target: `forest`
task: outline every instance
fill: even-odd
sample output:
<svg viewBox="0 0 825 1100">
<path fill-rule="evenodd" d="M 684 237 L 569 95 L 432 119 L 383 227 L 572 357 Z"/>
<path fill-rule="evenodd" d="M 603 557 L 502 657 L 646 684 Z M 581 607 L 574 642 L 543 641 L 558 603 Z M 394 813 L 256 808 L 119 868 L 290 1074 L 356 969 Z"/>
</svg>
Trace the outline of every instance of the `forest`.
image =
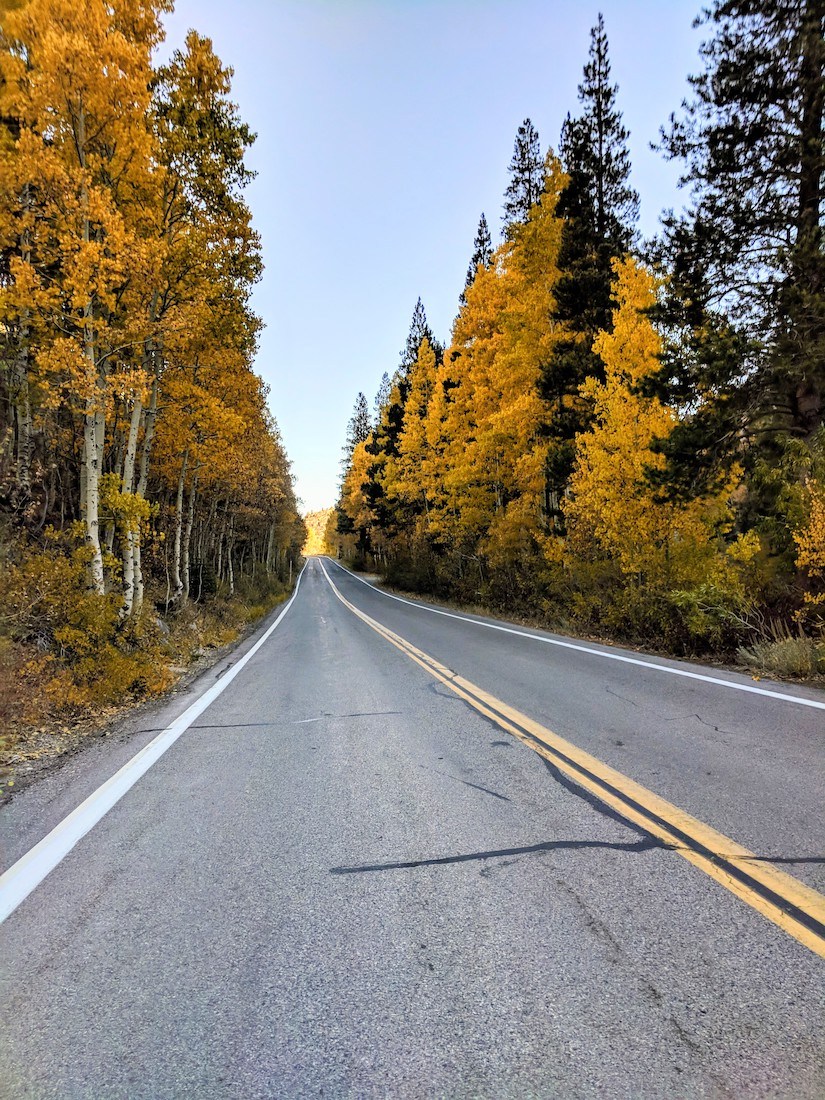
<svg viewBox="0 0 825 1100">
<path fill-rule="evenodd" d="M 203 649 L 226 642 L 287 594 L 305 537 L 287 457 L 267 403 L 267 388 L 252 369 L 261 322 L 250 307 L 250 293 L 262 270 L 260 246 L 243 193 L 251 175 L 244 160 L 254 138 L 231 99 L 231 72 L 195 30 L 164 64 L 153 63 L 171 0 L 3 0 L 0 36 L 0 718 L 6 746 L 19 745 L 20 727 L 161 691 Z"/>
<path fill-rule="evenodd" d="M 348 428 L 339 500 L 326 534 L 330 550 L 402 588 L 536 621 L 563 630 L 671 651 L 738 659 L 756 675 L 825 675 L 825 264 L 822 221 L 825 0 L 715 0 L 699 17 L 704 41 L 688 98 L 662 127 L 658 150 L 680 166 L 682 209 L 664 213 L 657 240 L 640 240 L 627 139 L 603 18 L 593 28 L 575 114 L 564 119 L 557 151 L 544 149 L 529 118 L 517 130 L 498 244 L 482 214 L 450 339 L 444 346 L 431 330 L 419 299 L 399 364 L 384 374 L 373 408 L 359 392 Z"/>
</svg>

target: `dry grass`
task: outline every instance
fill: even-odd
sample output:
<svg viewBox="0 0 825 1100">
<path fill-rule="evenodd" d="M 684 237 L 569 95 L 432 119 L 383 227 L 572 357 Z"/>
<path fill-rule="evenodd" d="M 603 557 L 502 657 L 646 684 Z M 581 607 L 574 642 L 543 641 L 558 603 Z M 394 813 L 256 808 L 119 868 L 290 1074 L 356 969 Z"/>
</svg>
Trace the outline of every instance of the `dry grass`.
<svg viewBox="0 0 825 1100">
<path fill-rule="evenodd" d="M 775 624 L 771 627 L 770 636 L 738 649 L 737 658 L 739 664 L 760 675 L 797 680 L 814 680 L 825 679 L 825 639 L 812 638 L 800 630 L 795 633 L 781 624 Z"/>
</svg>

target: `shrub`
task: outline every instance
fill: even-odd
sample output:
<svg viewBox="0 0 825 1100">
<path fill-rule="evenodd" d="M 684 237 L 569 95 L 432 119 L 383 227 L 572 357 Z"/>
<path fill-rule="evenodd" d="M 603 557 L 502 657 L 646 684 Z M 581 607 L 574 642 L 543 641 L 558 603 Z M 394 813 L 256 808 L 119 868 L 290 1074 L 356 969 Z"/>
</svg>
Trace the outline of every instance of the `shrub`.
<svg viewBox="0 0 825 1100">
<path fill-rule="evenodd" d="M 101 595 L 87 587 L 88 550 L 50 532 L 42 549 L 27 547 L 16 562 L 6 564 L 0 577 L 0 603 L 7 610 L 6 628 L 11 637 L 34 652 L 19 671 L 27 682 L 41 691 L 46 701 L 72 713 L 118 701 L 131 694 L 150 694 L 165 689 L 171 679 L 158 653 L 158 637 L 144 624 L 122 624 L 119 617 L 120 597 L 116 593 Z"/>
<path fill-rule="evenodd" d="M 796 633 L 777 621 L 770 628 L 771 637 L 760 640 L 747 647 L 743 646 L 738 649 L 737 656 L 739 663 L 761 674 L 802 679 L 825 675 L 825 639 L 817 639 L 807 636 L 800 628 Z"/>
</svg>

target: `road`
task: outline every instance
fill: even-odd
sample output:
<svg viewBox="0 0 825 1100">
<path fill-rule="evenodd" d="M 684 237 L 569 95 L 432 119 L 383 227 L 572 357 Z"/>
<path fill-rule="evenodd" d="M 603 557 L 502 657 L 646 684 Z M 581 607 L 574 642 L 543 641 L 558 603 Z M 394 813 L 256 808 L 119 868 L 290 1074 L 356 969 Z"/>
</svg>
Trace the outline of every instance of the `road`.
<svg viewBox="0 0 825 1100">
<path fill-rule="evenodd" d="M 257 651 L 248 644 L 182 695 L 143 715 L 144 726 L 105 740 L 12 800 L 2 815 L 7 868 L 21 858 L 65 817 L 166 728 L 189 723 L 153 763 L 12 911 L 0 929 L 0 1094 L 6 1097 L 492 1097 L 820 1097 L 825 1094 L 825 940 L 820 936 L 825 872 L 822 782 L 825 694 L 570 640 L 389 597 L 325 559 L 310 559 L 293 603 Z M 184 715 L 199 698 L 209 704 L 192 721 Z"/>
</svg>

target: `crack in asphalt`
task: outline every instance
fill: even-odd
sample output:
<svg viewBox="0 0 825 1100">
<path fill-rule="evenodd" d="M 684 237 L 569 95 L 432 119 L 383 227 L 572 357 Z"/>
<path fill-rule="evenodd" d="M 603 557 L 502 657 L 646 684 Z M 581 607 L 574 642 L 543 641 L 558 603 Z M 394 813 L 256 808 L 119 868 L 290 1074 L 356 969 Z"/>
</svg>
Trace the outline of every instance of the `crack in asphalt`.
<svg viewBox="0 0 825 1100">
<path fill-rule="evenodd" d="M 729 736 L 735 736 L 733 732 L 722 728 L 704 719 L 696 713 L 676 716 L 669 718 L 663 718 L 662 722 L 670 722 L 695 719 L 701 724 L 719 733 Z"/>
<path fill-rule="evenodd" d="M 338 714 L 325 714 L 318 717 L 291 721 L 286 724 L 293 725 L 311 724 L 329 719 L 336 720 L 351 718 L 373 716 L 396 715 L 402 714 L 402 711 L 389 710 L 387 711 L 365 712 L 357 712 Z M 285 724 L 284 721 L 275 722 L 249 722 L 205 723 L 193 724 L 188 728 L 194 730 L 219 729 L 270 728 Z M 136 730 L 135 734 L 162 733 L 167 727 L 155 727 Z"/>
<path fill-rule="evenodd" d="M 637 708 L 641 707 L 639 703 L 615 691 L 609 687 L 605 685 L 605 691 L 617 698 L 628 703 Z"/>
<path fill-rule="evenodd" d="M 709 722 L 696 713 L 684 715 L 679 715 L 668 718 L 662 718 L 661 721 L 666 722 L 670 722 L 694 719 L 716 732 L 729 736 L 734 736 L 733 731 L 725 730 L 714 724 Z M 652 708 L 645 707 L 636 701 L 625 696 L 605 685 L 605 692 L 625 702 L 638 709 L 650 711 Z"/>
</svg>

